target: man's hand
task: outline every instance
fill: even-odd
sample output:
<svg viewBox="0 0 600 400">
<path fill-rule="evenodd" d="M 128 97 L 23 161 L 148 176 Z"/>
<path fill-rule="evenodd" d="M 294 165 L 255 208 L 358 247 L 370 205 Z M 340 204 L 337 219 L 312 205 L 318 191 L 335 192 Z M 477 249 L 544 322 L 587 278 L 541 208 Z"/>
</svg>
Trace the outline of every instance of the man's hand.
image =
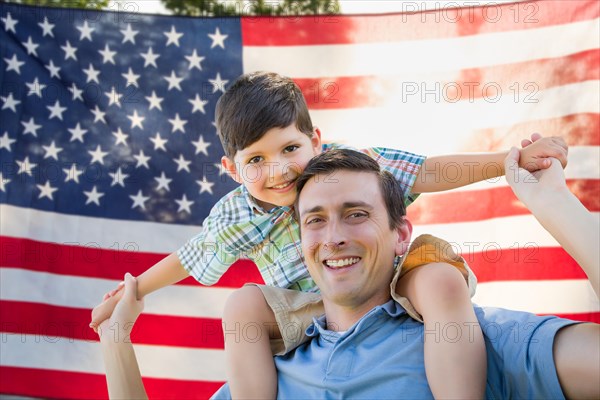
<svg viewBox="0 0 600 400">
<path fill-rule="evenodd" d="M 548 168 L 553 164 L 550 158 L 556 158 L 565 169 L 567 163 L 568 146 L 565 141 L 560 137 L 547 137 L 543 138 L 540 134 L 535 133 L 531 135 L 531 140 L 524 139 L 521 143 L 522 147 L 519 164 L 520 167 L 532 172 Z"/>
<path fill-rule="evenodd" d="M 98 334 L 102 336 L 102 332 L 109 329 L 113 330 L 115 325 L 121 335 L 123 332 L 126 336 L 130 333 L 136 320 L 143 310 L 144 306 L 144 299 L 137 300 L 137 281 L 131 274 L 126 273 L 124 279 L 124 290 L 116 289 L 117 294 L 110 297 L 105 296 L 105 301 L 100 305 L 97 308 L 109 301 L 111 305 L 117 303 L 113 309 L 112 314 L 109 318 L 100 323 L 97 330 Z"/>
<path fill-rule="evenodd" d="M 564 172 L 559 161 L 553 158 L 549 158 L 550 166 L 546 169 L 542 169 L 535 172 L 530 172 L 520 166 L 520 154 L 518 149 L 513 147 L 509 153 L 505 160 L 505 165 L 506 179 L 515 194 L 526 206 L 531 207 L 531 202 L 537 197 L 549 195 L 551 191 L 559 191 L 568 190 L 566 184 Z"/>
</svg>

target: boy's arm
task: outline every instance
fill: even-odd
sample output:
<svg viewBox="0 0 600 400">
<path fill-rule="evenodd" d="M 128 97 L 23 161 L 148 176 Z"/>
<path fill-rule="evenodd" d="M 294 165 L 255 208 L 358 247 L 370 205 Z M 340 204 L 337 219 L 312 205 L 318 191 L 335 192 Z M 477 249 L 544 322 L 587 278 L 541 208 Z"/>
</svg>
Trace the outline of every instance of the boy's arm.
<svg viewBox="0 0 600 400">
<path fill-rule="evenodd" d="M 421 167 L 412 189 L 412 193 L 420 193 L 435 192 L 453 189 L 484 180 L 498 177 L 504 175 L 504 160 L 508 154 L 508 150 L 503 152 L 477 153 L 470 153 L 428 157 Z M 567 145 L 561 137 L 550 137 L 542 138 L 538 135 L 534 135 L 531 142 L 523 149 L 519 165 L 531 172 L 542 169 L 548 168 L 551 164 L 549 157 L 553 157 L 559 160 L 564 167 L 567 162 Z"/>
</svg>

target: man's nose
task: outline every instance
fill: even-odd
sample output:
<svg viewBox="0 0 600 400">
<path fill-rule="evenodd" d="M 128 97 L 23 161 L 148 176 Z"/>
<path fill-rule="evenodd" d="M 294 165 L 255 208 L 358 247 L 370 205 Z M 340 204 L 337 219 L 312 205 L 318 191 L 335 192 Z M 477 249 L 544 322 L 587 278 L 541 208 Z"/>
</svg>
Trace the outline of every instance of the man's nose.
<svg viewBox="0 0 600 400">
<path fill-rule="evenodd" d="M 336 221 L 331 221 L 329 225 L 326 233 L 325 242 L 323 245 L 324 250 L 333 253 L 338 251 L 346 244 L 346 240 L 342 225 Z"/>
</svg>

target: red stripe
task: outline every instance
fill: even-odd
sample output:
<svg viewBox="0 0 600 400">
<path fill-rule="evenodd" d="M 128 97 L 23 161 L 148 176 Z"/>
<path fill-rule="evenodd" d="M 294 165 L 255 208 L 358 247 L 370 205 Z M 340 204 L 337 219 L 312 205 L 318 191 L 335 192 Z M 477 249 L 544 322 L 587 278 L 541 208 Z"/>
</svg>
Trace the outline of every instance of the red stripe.
<svg viewBox="0 0 600 400">
<path fill-rule="evenodd" d="M 445 39 L 472 35 L 532 29 L 594 19 L 600 15 L 600 6 L 597 0 L 554 0 L 550 1 L 531 1 L 513 4 L 481 6 L 456 9 L 446 7 L 436 10 L 417 12 L 422 2 L 409 2 L 404 10 L 414 13 L 360 16 L 314 16 L 281 18 L 265 17 L 245 17 L 241 19 L 242 35 L 244 46 L 280 46 L 391 42 L 398 41 L 437 39 Z"/>
<path fill-rule="evenodd" d="M 96 374 L 3 366 L 0 369 L 0 393 L 44 398 L 61 399 L 108 399 L 105 376 Z M 224 383 L 222 382 L 190 381 L 150 378 L 144 378 L 143 381 L 150 399 L 207 399 Z"/>
<path fill-rule="evenodd" d="M 530 121 L 503 128 L 493 128 L 476 131 L 472 134 L 472 138 L 465 145 L 461 150 L 466 152 L 497 151 L 506 149 L 519 144 L 521 139 L 529 138 L 532 133 L 536 132 L 541 133 L 545 136 L 559 136 L 563 138 L 569 146 L 600 146 L 600 114 L 591 114 L 580 114 L 570 115 L 558 118 Z"/>
<path fill-rule="evenodd" d="M 2 266 L 20 268 L 35 271 L 51 272 L 56 274 L 109 279 L 121 280 L 126 272 L 138 276 L 167 255 L 149 253 L 104 249 L 89 245 L 78 246 L 70 244 L 50 243 L 4 236 L 0 236 L 0 262 Z M 215 286 L 220 287 L 239 287 L 248 282 L 264 283 L 255 265 L 247 260 L 242 260 L 233 264 Z M 195 285 L 199 283 L 190 277 L 179 283 L 186 285 Z"/>
<path fill-rule="evenodd" d="M 556 316 L 563 318 L 579 321 L 590 322 L 600 324 L 600 312 L 591 312 L 589 313 L 567 314 L 556 314 Z"/>
<path fill-rule="evenodd" d="M 389 77 L 366 76 L 350 77 L 326 77 L 294 79 L 301 89 L 310 109 L 339 109 L 383 106 L 393 97 L 397 97 L 401 92 L 407 100 L 418 99 L 454 103 L 461 101 L 472 102 L 480 98 L 494 99 L 501 95 L 511 98 L 518 102 L 534 102 L 539 100 L 540 91 L 551 88 L 574 83 L 600 79 L 600 51 L 594 49 L 562 57 L 547 59 L 541 59 L 497 66 L 449 71 L 443 75 L 446 79 L 437 83 L 407 82 L 401 76 Z"/>
<path fill-rule="evenodd" d="M 429 194 L 421 195 L 415 203 L 408 207 L 407 212 L 408 219 L 415 225 L 452 223 L 479 221 L 494 218 L 530 214 L 529 210 L 516 198 L 509 186 L 489 189 Z M 567 183 L 571 191 L 575 194 L 588 210 L 595 212 L 600 211 L 600 180 L 596 179 L 588 180 L 568 180 Z M 438 171 L 454 178 L 457 171 L 448 169 L 448 172 Z"/>
<path fill-rule="evenodd" d="M 99 337 L 89 328 L 90 314 L 91 310 L 56 306 L 46 304 L 12 301 L 0 301 L 0 314 L 2 318 L 0 325 L 0 331 L 15 334 L 25 334 L 50 338 L 66 338 L 97 342 Z M 169 346 L 181 346 L 195 348 L 224 349 L 223 333 L 220 319 L 169 316 L 148 314 L 142 314 L 139 318 L 132 333 L 132 340 L 136 343 Z"/>
</svg>

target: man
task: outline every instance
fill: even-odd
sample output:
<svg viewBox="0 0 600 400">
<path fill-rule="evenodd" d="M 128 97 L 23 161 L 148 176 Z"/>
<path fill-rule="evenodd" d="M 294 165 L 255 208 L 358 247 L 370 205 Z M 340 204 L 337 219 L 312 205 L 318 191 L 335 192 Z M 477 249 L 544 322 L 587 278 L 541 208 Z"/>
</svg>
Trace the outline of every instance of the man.
<svg viewBox="0 0 600 400">
<path fill-rule="evenodd" d="M 311 161 L 297 183 L 299 193 L 296 208 L 301 228 L 302 244 L 310 274 L 321 289 L 325 312 L 307 331 L 311 339 L 286 356 L 276 358 L 278 374 L 278 396 L 282 398 L 431 398 L 423 363 L 423 339 L 426 334 L 436 335 L 441 340 L 456 340 L 457 335 L 468 335 L 473 327 L 443 326 L 436 332 L 424 332 L 423 325 L 408 317 L 401 305 L 390 298 L 389 285 L 395 283 L 395 258 L 406 253 L 411 237 L 411 225 L 404 217 L 404 210 L 393 178 L 379 171 L 379 166 L 371 159 L 353 151 L 341 150 L 322 154 Z M 486 398 L 600 398 L 600 325 L 582 324 L 554 317 L 539 317 L 526 313 L 475 307 L 476 313 L 486 339 L 488 370 Z M 138 397 L 144 394 L 131 347 L 102 338 L 111 397 Z M 122 323 L 135 320 L 142 306 L 135 298 L 135 283 L 129 275 L 126 279 L 126 294 L 110 321 Z M 540 211 L 540 203 L 529 193 L 561 179 L 556 167 L 538 175 L 538 183 L 525 188 L 511 176 L 508 180 L 522 199 L 528 199 L 533 212 Z M 597 291 L 598 260 L 580 258 L 586 252 L 576 241 L 567 248 L 585 269 Z M 546 196 L 544 204 L 560 216 L 566 213 L 562 203 L 577 207 L 562 189 Z M 577 237 L 579 233 L 568 230 L 568 220 L 583 221 L 584 239 L 591 227 L 585 213 L 565 219 L 566 231 Z M 515 149 L 507 160 L 507 171 L 515 172 L 514 161 L 519 159 Z M 543 216 L 541 222 L 560 241 L 555 228 L 547 225 Z M 217 398 L 228 397 L 226 388 L 217 394 Z"/>
</svg>

